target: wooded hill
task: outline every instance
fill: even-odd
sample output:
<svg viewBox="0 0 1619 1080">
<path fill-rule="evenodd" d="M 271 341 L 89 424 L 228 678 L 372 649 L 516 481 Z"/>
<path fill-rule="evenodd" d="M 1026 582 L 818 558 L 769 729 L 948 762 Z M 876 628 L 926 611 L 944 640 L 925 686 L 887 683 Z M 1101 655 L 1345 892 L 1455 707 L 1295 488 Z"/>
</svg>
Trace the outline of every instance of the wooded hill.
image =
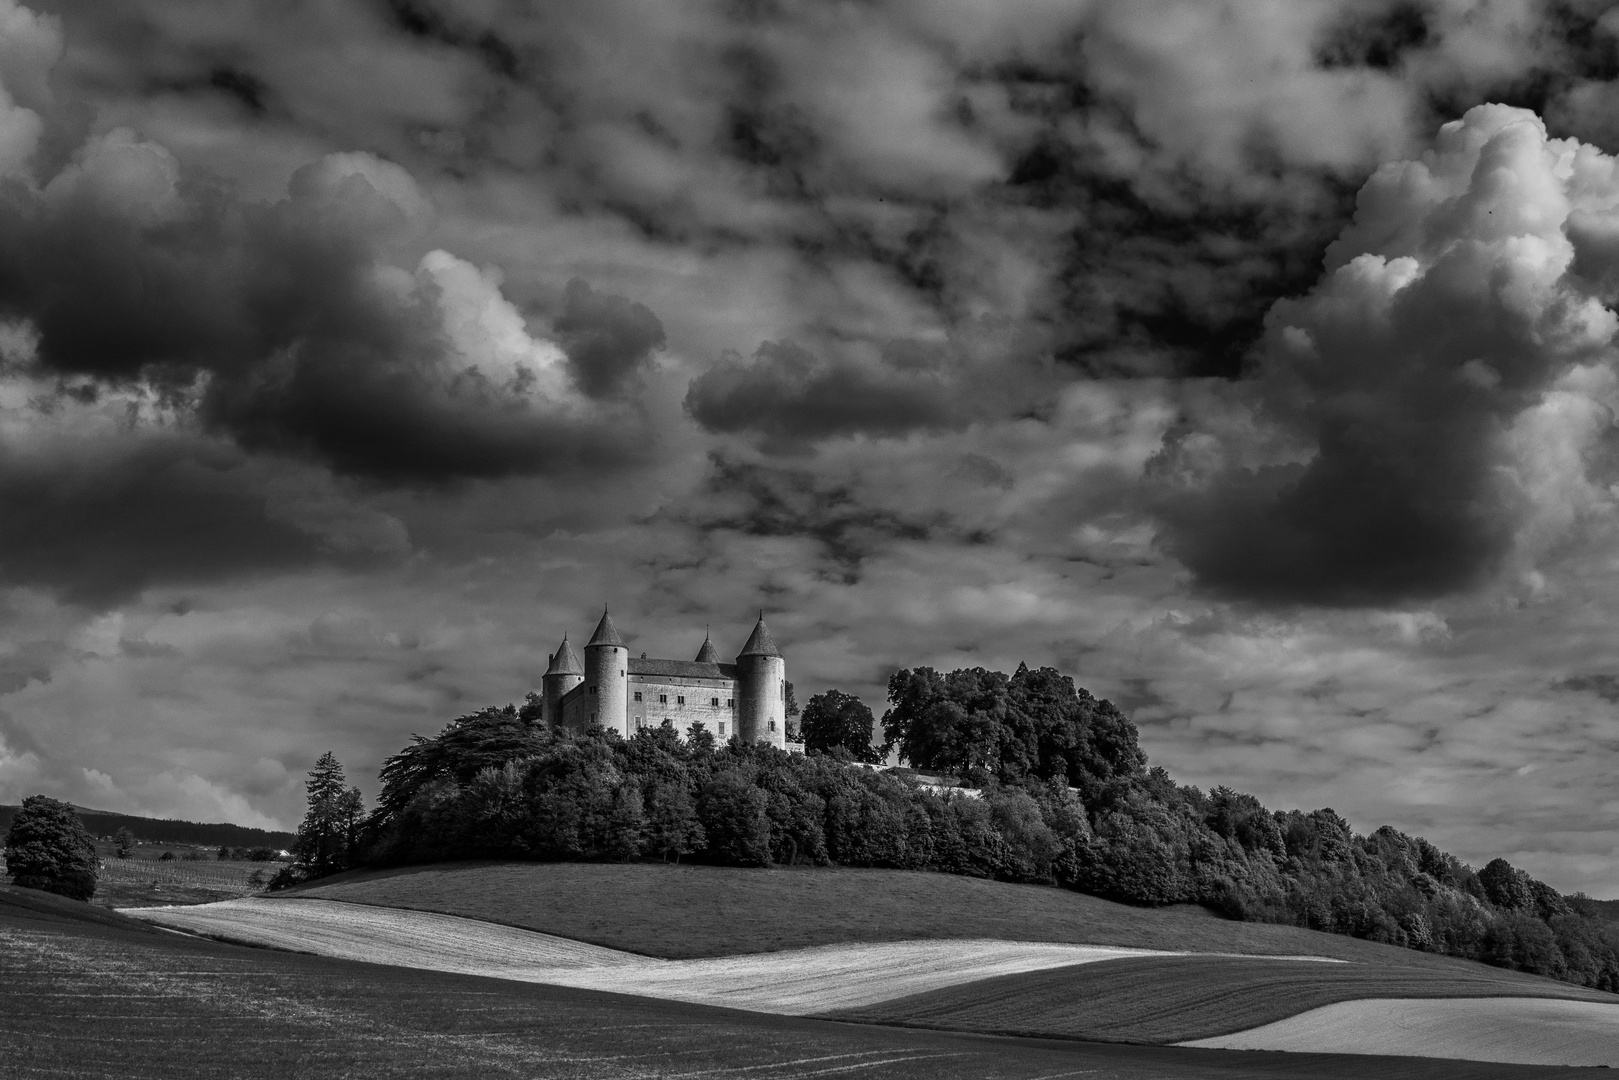
<svg viewBox="0 0 1619 1080">
<path fill-rule="evenodd" d="M 536 701 L 465 715 L 431 738 L 420 736 L 383 764 L 380 805 L 323 870 L 475 858 L 562 860 L 692 859 L 722 865 L 827 864 L 924 870 L 1058 886 L 1140 905 L 1199 903 L 1239 920 L 1289 924 L 1465 958 L 1619 992 L 1619 930 L 1583 895 L 1566 897 L 1498 858 L 1476 870 L 1424 840 L 1384 827 L 1360 836 L 1332 809 L 1270 811 L 1247 793 L 1179 785 L 1162 769 L 1149 766 L 1130 720 L 1053 670 L 1020 668 L 1012 676 L 979 668 L 941 674 L 925 667 L 892 676 L 883 733 L 914 767 L 976 783 L 979 797 L 924 787 L 913 780 L 863 767 L 845 749 L 802 755 L 717 741 L 697 724 L 683 738 L 669 725 L 623 740 L 612 732 L 562 733 L 541 724 Z"/>
<path fill-rule="evenodd" d="M 294 841 L 293 833 L 260 829 L 225 823 L 199 823 L 174 819 L 160 819 L 75 807 L 88 832 L 95 836 L 109 838 L 125 827 L 139 841 L 181 845 L 246 847 L 266 847 L 276 849 L 289 849 Z M 8 831 L 19 806 L 0 805 L 0 838 Z"/>
</svg>

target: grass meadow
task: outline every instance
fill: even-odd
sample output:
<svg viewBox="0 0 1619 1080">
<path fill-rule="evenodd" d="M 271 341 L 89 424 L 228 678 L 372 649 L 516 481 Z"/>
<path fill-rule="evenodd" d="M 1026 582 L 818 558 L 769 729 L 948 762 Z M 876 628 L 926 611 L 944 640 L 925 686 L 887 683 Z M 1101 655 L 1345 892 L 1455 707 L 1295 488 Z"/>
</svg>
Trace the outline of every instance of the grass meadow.
<svg viewBox="0 0 1619 1080">
<path fill-rule="evenodd" d="M 765 1080 L 867 1076 L 898 1080 L 1028 1080 L 1074 1075 L 1107 1080 L 1353 1080 L 1367 1076 L 1367 1059 L 1350 1055 L 1286 1054 L 1003 1038 L 772 1016 L 590 991 L 413 970 L 230 945 L 161 931 L 97 907 L 0 885 L 0 1058 L 7 1080 L 187 1080 L 222 1077 L 257 1080 L 295 1076 L 637 1080 L 665 1077 Z M 1534 1080 L 1590 1074 L 1561 1069 L 1388 1058 L 1376 1061 L 1376 1075 L 1385 1080 Z"/>
</svg>

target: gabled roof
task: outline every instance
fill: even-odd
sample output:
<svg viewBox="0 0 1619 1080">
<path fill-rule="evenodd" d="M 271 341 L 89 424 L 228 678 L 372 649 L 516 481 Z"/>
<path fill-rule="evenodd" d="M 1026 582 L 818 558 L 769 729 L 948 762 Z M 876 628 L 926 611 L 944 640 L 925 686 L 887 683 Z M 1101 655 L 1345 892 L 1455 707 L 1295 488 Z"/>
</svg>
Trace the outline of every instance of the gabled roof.
<svg viewBox="0 0 1619 1080">
<path fill-rule="evenodd" d="M 545 674 L 550 675 L 566 674 L 571 675 L 583 675 L 583 668 L 578 656 L 565 634 L 564 638 L 556 653 L 551 659 L 550 665 Z"/>
<path fill-rule="evenodd" d="M 780 658 L 782 657 L 761 615 L 751 635 L 737 658 L 755 655 Z"/>
<path fill-rule="evenodd" d="M 709 636 L 705 631 L 705 639 L 696 657 L 696 662 L 701 663 L 716 664 L 720 662 L 720 656 Z"/>
<path fill-rule="evenodd" d="M 692 662 L 672 660 L 640 658 L 630 658 L 627 667 L 629 676 L 652 676 L 734 680 L 736 676 L 735 664 L 696 661 Z"/>
<path fill-rule="evenodd" d="M 592 637 L 587 644 L 586 648 L 602 645 L 624 647 L 625 643 L 619 635 L 608 613 L 604 609 L 604 613 Z"/>
</svg>

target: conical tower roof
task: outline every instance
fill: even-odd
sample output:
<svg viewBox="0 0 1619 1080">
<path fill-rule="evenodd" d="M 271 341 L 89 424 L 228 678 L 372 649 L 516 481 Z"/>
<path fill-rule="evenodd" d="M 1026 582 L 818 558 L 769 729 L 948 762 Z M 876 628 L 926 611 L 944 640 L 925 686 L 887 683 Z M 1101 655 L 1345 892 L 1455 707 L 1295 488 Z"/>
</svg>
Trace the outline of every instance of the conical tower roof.
<svg viewBox="0 0 1619 1080">
<path fill-rule="evenodd" d="M 711 663 L 716 664 L 721 662 L 721 658 L 708 633 L 705 630 L 705 639 L 696 657 L 696 663 Z"/>
<path fill-rule="evenodd" d="M 604 613 L 592 637 L 587 644 L 586 648 L 597 646 L 610 646 L 625 647 L 625 643 L 619 635 L 608 613 L 604 607 Z"/>
<path fill-rule="evenodd" d="M 545 675 L 584 675 L 583 668 L 579 658 L 565 634 L 564 639 L 552 659 Z"/>
<path fill-rule="evenodd" d="M 738 654 L 738 658 L 754 655 L 782 658 L 782 655 L 773 640 L 761 614 L 758 621 L 742 651 Z"/>
</svg>

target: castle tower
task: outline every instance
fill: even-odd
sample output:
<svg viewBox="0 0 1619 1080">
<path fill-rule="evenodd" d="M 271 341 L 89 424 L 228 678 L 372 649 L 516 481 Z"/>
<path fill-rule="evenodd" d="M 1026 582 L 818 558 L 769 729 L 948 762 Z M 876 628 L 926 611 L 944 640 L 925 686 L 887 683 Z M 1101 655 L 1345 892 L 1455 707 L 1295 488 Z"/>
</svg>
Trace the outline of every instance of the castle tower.
<svg viewBox="0 0 1619 1080">
<path fill-rule="evenodd" d="M 696 657 L 694 662 L 717 664 L 721 662 L 720 656 L 707 631 L 705 629 L 705 639 Z"/>
<path fill-rule="evenodd" d="M 764 742 L 784 750 L 786 733 L 785 662 L 764 622 L 761 611 L 759 620 L 737 659 L 737 734 L 744 744 Z"/>
<path fill-rule="evenodd" d="M 594 722 L 609 730 L 615 730 L 623 737 L 628 737 L 628 651 L 604 607 L 604 614 L 585 650 L 584 679 L 589 702 L 585 723 L 590 724 L 589 716 L 594 716 Z"/>
<path fill-rule="evenodd" d="M 562 724 L 561 700 L 564 695 L 584 680 L 584 668 L 565 634 L 563 641 L 554 655 L 549 658 L 549 666 L 542 680 L 542 720 L 554 729 Z"/>
</svg>

